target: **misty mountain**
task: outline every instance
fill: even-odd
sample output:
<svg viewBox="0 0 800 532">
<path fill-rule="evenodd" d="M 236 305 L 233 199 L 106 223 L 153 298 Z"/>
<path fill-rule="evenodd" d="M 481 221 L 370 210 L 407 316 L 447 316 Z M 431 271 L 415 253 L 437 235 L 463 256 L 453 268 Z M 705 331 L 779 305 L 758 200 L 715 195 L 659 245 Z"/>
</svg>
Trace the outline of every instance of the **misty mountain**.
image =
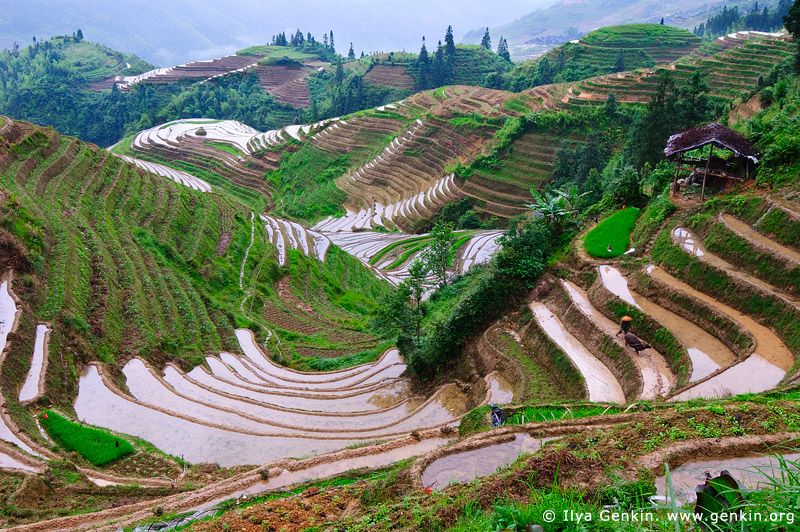
<svg viewBox="0 0 800 532">
<path fill-rule="evenodd" d="M 70 34 L 80 27 L 87 39 L 127 53 L 134 53 L 157 66 L 166 66 L 228 54 L 250 45 L 267 43 L 273 35 L 281 31 L 294 32 L 299 28 L 320 38 L 324 32 L 334 31 L 338 51 L 346 53 L 351 41 L 357 52 L 403 50 L 418 51 L 423 34 L 433 43 L 443 38 L 447 25 L 452 25 L 457 36 L 472 28 L 499 25 L 550 4 L 553 0 L 500 0 L 496 2 L 465 0 L 459 2 L 410 0 L 399 7 L 396 3 L 355 0 L 333 2 L 322 0 L 257 2 L 252 0 L 231 0 L 224 2 L 209 0 L 172 0 L 168 2 L 149 0 L 38 0 L 30 2 L 16 2 L 0 5 L 0 46 L 9 47 L 16 41 L 23 47 L 31 42 L 33 36 L 44 38 L 59 34 Z"/>
</svg>

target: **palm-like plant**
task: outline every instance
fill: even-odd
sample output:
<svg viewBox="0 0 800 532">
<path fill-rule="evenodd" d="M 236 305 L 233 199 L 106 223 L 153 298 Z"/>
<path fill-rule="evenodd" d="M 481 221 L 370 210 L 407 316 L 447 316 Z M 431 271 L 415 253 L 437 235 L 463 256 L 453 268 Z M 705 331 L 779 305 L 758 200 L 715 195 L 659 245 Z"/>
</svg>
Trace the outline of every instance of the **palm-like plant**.
<svg viewBox="0 0 800 532">
<path fill-rule="evenodd" d="M 544 197 L 537 191 L 531 188 L 531 193 L 536 203 L 525 205 L 542 216 L 560 232 L 565 222 L 577 212 L 577 201 L 587 193 L 578 194 L 577 186 L 573 186 L 569 191 L 556 190 L 551 193 L 546 193 Z"/>
</svg>

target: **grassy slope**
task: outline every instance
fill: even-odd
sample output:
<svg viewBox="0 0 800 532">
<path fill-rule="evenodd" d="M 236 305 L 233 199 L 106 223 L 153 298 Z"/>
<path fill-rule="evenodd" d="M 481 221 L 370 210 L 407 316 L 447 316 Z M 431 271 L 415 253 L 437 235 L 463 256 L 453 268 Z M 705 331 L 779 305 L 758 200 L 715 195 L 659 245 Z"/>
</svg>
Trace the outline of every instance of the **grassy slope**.
<svg viewBox="0 0 800 532">
<path fill-rule="evenodd" d="M 629 208 L 619 211 L 601 222 L 585 236 L 585 243 L 587 252 L 594 257 L 603 258 L 612 258 L 623 254 L 629 248 L 631 231 L 639 214 L 639 208 Z M 612 251 L 607 251 L 610 244 Z"/>
<path fill-rule="evenodd" d="M 31 301 L 36 319 L 53 323 L 50 350 L 63 356 L 65 362 L 48 371 L 48 389 L 58 386 L 66 402 L 78 379 L 74 367 L 81 361 L 97 359 L 112 363 L 120 357 L 139 354 L 158 365 L 169 359 L 188 367 L 202 362 L 204 354 L 237 349 L 232 330 L 235 325 L 270 325 L 253 310 L 255 322 L 242 315 L 238 307 L 244 294 L 238 287 L 241 263 L 250 241 L 250 210 L 218 194 L 201 194 L 167 180 L 137 171 L 134 167 L 91 146 L 48 130 L 26 127 L 28 134 L 15 143 L 3 142 L 0 187 L 9 194 L 1 206 L 0 235 L 18 242 L 30 267 L 22 282 L 39 286 L 40 299 Z M 288 270 L 276 267 L 277 250 L 267 243 L 262 225 L 256 223 L 255 240 L 244 269 L 244 281 L 260 300 L 276 293 L 274 285 L 299 264 L 304 264 L 302 286 L 325 288 L 311 292 L 296 289 L 296 299 L 324 308 L 332 327 L 360 331 L 372 301 L 385 287 L 351 256 L 331 251 L 336 260 L 326 264 L 293 255 Z M 374 348 L 377 341 L 367 337 L 362 349 Z M 10 377 L 15 386 L 24 376 L 20 370 Z"/>
</svg>

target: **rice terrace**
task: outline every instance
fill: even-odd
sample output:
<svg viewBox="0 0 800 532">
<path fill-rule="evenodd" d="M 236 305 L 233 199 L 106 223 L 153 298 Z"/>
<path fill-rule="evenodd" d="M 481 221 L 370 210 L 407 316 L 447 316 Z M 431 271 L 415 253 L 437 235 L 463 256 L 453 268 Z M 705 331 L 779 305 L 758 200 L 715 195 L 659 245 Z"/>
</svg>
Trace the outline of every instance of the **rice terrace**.
<svg viewBox="0 0 800 532">
<path fill-rule="evenodd" d="M 800 530 L 800 66 L 800 3 L 788 1 L 657 3 L 650 0 L 541 2 L 533 15 L 512 16 L 516 1 L 497 8 L 492 21 L 468 0 L 457 20 L 474 24 L 460 40 L 446 18 L 415 50 L 360 51 L 376 31 L 392 47 L 409 15 L 427 29 L 426 13 L 397 14 L 397 21 L 373 20 L 345 1 L 348 25 L 326 10 L 242 2 L 241 14 L 206 0 L 167 37 L 120 26 L 122 19 L 161 27 L 179 12 L 170 4 L 137 14 L 79 1 L 73 11 L 57 2 L 32 19 L 27 6 L 12 6 L 0 34 L 0 529 L 18 531 L 466 531 Z M 166 37 L 184 64 L 157 66 L 150 47 Z M 126 53 L 93 41 L 99 19 L 116 29 Z M 244 27 L 267 9 L 275 16 L 233 44 L 221 33 Z M 84 11 L 83 29 L 39 38 L 75 15 Z M 303 28 L 335 26 L 336 32 L 286 31 L 284 19 Z M 454 7 L 439 3 L 440 17 L 455 17 Z M 221 28 L 195 39 L 210 20 Z M 33 31 L 36 37 L 22 45 L 16 35 Z"/>
</svg>

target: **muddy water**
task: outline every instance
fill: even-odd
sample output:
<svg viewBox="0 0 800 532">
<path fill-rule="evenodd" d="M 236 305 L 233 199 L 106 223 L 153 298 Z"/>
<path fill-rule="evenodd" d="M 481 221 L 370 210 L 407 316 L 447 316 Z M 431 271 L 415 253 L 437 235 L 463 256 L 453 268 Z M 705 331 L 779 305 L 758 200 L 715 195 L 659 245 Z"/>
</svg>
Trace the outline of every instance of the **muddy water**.
<svg viewBox="0 0 800 532">
<path fill-rule="evenodd" d="M 676 228 L 673 232 L 674 239 L 684 248 L 691 252 L 687 246 L 686 242 L 691 241 L 692 243 L 691 247 L 696 251 L 692 253 L 702 261 L 718 268 L 733 276 L 744 280 L 767 291 L 772 293 L 798 308 L 800 308 L 800 299 L 790 295 L 768 283 L 760 279 L 742 271 L 716 255 L 709 253 L 697 240 L 696 236 L 691 233 L 687 230 L 682 228 Z"/>
<path fill-rule="evenodd" d="M 756 354 L 752 354 L 746 360 L 695 386 L 673 397 L 672 400 L 681 401 L 699 397 L 724 397 L 748 392 L 755 393 L 772 389 L 782 380 L 786 372 Z M 742 383 L 749 383 L 746 391 L 742 391 Z"/>
<path fill-rule="evenodd" d="M 727 214 L 723 214 L 723 218 L 726 224 L 736 232 L 748 240 L 756 242 L 774 251 L 791 259 L 795 262 L 800 263 L 800 253 L 782 245 L 768 238 L 757 231 L 753 230 L 751 226 L 732 216 Z"/>
<path fill-rule="evenodd" d="M 658 305 L 638 294 L 631 292 L 628 288 L 626 279 L 616 270 L 607 266 L 601 266 L 601 269 L 613 270 L 617 279 L 613 285 L 606 287 L 621 298 L 623 293 L 630 297 L 634 305 L 639 308 L 668 330 L 685 345 L 692 361 L 693 369 L 690 382 L 704 378 L 720 368 L 729 366 L 736 361 L 736 356 L 719 340 L 692 322 Z"/>
<path fill-rule="evenodd" d="M 794 360 L 792 354 L 785 345 L 772 331 L 756 322 L 751 318 L 697 290 L 670 275 L 658 267 L 648 267 L 648 274 L 661 281 L 670 285 L 683 292 L 693 296 L 715 307 L 735 320 L 751 332 L 757 343 L 754 354 L 750 358 L 756 355 L 765 362 L 775 367 L 764 373 L 755 373 L 743 374 L 735 366 L 729 370 L 730 374 L 726 371 L 706 382 L 715 381 L 713 386 L 722 385 L 732 393 L 736 394 L 761 391 L 774 387 L 777 373 L 776 369 L 784 374 L 792 367 Z M 751 364 L 761 364 L 756 358 Z M 689 390 L 680 395 L 688 394 Z"/>
<path fill-rule="evenodd" d="M 705 473 L 709 472 L 712 476 L 716 476 L 723 470 L 727 470 L 737 480 L 746 487 L 754 489 L 770 489 L 768 477 L 780 476 L 779 462 L 774 457 L 762 455 L 721 460 L 699 460 L 686 463 L 670 471 L 671 479 L 676 501 L 680 504 L 692 503 L 696 501 L 695 488 L 705 482 Z M 663 475 L 655 480 L 658 495 L 667 497 L 666 479 Z M 795 462 L 800 458 L 800 454 L 788 454 L 783 457 L 790 462 Z M 786 464 L 792 469 L 797 470 L 797 465 Z"/>
<path fill-rule="evenodd" d="M 15 303 L 9 292 L 8 281 L 3 281 L 0 285 L 0 358 L 1 360 L 6 345 L 7 337 L 13 326 L 16 316 L 17 311 Z"/>
<path fill-rule="evenodd" d="M 338 460 L 330 463 L 326 463 L 295 471 L 283 470 L 280 475 L 263 482 L 258 482 L 244 489 L 205 504 L 196 510 L 210 509 L 224 500 L 246 496 L 253 496 L 265 491 L 277 489 L 317 479 L 321 479 L 341 474 L 354 469 L 383 467 L 408 458 L 425 454 L 451 441 L 443 438 L 432 438 L 384 452 L 363 456 Z"/>
<path fill-rule="evenodd" d="M 302 406 L 317 409 L 315 413 L 307 412 L 286 412 L 269 407 L 275 404 L 272 396 L 246 390 L 238 390 L 234 387 L 222 391 L 252 400 L 249 402 L 214 392 L 197 385 L 205 383 L 200 378 L 196 381 L 184 377 L 172 368 L 167 367 L 164 380 L 170 384 L 176 391 L 192 400 L 224 408 L 234 409 L 250 415 L 292 426 L 318 426 L 317 421 L 331 428 L 347 420 L 353 420 L 349 427 L 365 428 L 365 424 L 375 426 L 374 421 L 369 423 L 371 416 L 331 416 L 330 413 L 350 413 L 337 411 L 339 400 L 328 400 L 306 399 L 301 402 L 298 398 L 276 397 L 289 400 L 281 407 L 298 409 Z M 379 414 L 385 424 L 398 421 L 410 413 L 404 403 Z M 319 408 L 327 408 L 329 413 L 322 413 Z"/>
<path fill-rule="evenodd" d="M 29 401 L 38 395 L 40 380 L 42 376 L 42 370 L 44 362 L 44 352 L 49 330 L 45 325 L 39 324 L 36 329 L 36 335 L 33 355 L 30 370 L 22 387 L 19 396 L 21 402 Z"/>
<path fill-rule="evenodd" d="M 501 375 L 497 374 L 490 377 L 489 381 L 490 385 L 490 403 L 499 405 L 512 403 L 514 395 L 512 387 Z"/>
<path fill-rule="evenodd" d="M 79 379 L 79 393 L 74 405 L 77 416 L 88 423 L 145 439 L 166 453 L 181 457 L 192 463 L 217 463 L 224 467 L 260 464 L 287 457 L 302 457 L 325 453 L 344 448 L 360 441 L 356 439 L 328 440 L 305 438 L 255 436 L 214 428 L 177 418 L 125 399 L 109 390 L 101 379 L 95 366 L 88 366 Z"/>
<path fill-rule="evenodd" d="M 512 463 L 523 453 L 532 453 L 540 449 L 544 442 L 553 438 L 543 439 L 536 439 L 525 433 L 515 434 L 515 439 L 509 442 L 498 444 L 445 456 L 434 461 L 422 472 L 422 483 L 427 488 L 441 489 L 452 483 L 458 483 L 469 482 L 477 478 L 493 474 L 499 469 L 507 466 Z"/>
<path fill-rule="evenodd" d="M 246 398 L 263 403 L 300 410 L 323 412 L 361 412 L 375 410 L 379 407 L 372 402 L 373 397 L 385 398 L 387 393 L 400 393 L 403 388 L 397 381 L 384 387 L 377 388 L 361 393 L 357 390 L 353 390 L 350 396 L 336 397 L 302 397 L 282 395 L 274 393 L 260 391 L 236 385 L 214 377 L 208 374 L 201 369 L 196 368 L 187 374 L 188 378 L 211 389 L 239 397 Z M 177 373 L 173 370 L 166 372 L 165 379 L 173 386 L 177 388 L 183 384 L 176 382 Z"/>
<path fill-rule="evenodd" d="M 173 368 L 167 367 L 165 379 L 179 393 L 190 400 L 200 402 L 212 407 L 223 408 L 250 416 L 268 423 L 282 424 L 300 431 L 311 430 L 324 432 L 341 431 L 340 436 L 354 435 L 363 436 L 367 434 L 374 436 L 399 433 L 447 423 L 464 414 L 467 408 L 466 397 L 453 385 L 445 386 L 423 407 L 421 398 L 406 402 L 384 411 L 375 413 L 335 415 L 324 413 L 287 412 L 264 404 L 256 404 L 206 390 L 190 380 L 184 378 Z M 235 418 L 227 420 L 226 425 L 240 427 Z M 188 410 L 188 415 L 197 416 L 194 412 Z M 259 432 L 266 432 L 262 427 Z M 330 400 L 331 404 L 338 400 Z M 146 380 L 146 374 L 141 380 Z"/>
<path fill-rule="evenodd" d="M 237 329 L 235 333 L 245 356 L 270 376 L 287 383 L 308 383 L 337 382 L 337 386 L 343 386 L 339 381 L 347 377 L 351 377 L 377 367 L 399 362 L 399 357 L 396 359 L 388 355 L 380 359 L 375 365 L 361 366 L 344 371 L 317 373 L 304 373 L 291 370 L 275 364 L 269 360 L 256 345 L 251 330 Z"/>
<path fill-rule="evenodd" d="M 653 399 L 660 395 L 665 397 L 677 380 L 663 356 L 652 348 L 648 352 L 648 356 L 637 356 L 633 357 L 640 369 L 643 379 L 642 399 Z M 601 313 L 589 300 L 586 292 L 573 283 L 566 281 L 562 281 L 573 302 L 581 311 L 592 319 L 604 333 L 615 339 L 621 345 L 625 346 L 616 335 L 619 328 L 617 324 Z"/>
<path fill-rule="evenodd" d="M 590 401 L 604 401 L 625 404 L 625 398 L 621 386 L 609 369 L 589 352 L 577 339 L 565 330 L 562 324 L 541 302 L 531 302 L 530 307 L 540 325 L 550 337 L 570 358 L 583 376 L 588 388 Z"/>
<path fill-rule="evenodd" d="M 4 468 L 21 470 L 25 471 L 34 472 L 37 470 L 35 468 L 29 465 L 25 464 L 6 454 L 0 451 L 0 469 Z"/>
</svg>

